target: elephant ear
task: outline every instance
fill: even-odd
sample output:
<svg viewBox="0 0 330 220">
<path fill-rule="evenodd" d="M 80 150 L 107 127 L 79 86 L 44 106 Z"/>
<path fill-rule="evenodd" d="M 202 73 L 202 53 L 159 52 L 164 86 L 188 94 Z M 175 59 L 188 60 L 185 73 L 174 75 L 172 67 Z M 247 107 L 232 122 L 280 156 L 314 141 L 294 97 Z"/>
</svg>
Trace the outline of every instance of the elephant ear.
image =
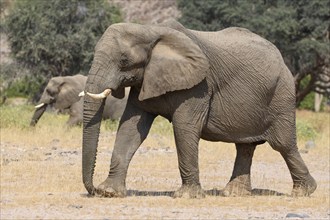
<svg viewBox="0 0 330 220">
<path fill-rule="evenodd" d="M 61 83 L 59 85 L 59 91 L 58 95 L 54 104 L 54 107 L 58 109 L 64 109 L 68 108 L 74 103 L 80 100 L 81 96 L 80 98 L 78 95 L 84 89 L 84 85 L 83 85 L 72 77 L 62 77 L 63 79 Z"/>
<path fill-rule="evenodd" d="M 159 38 L 152 49 L 149 62 L 145 69 L 143 82 L 139 96 L 139 100 L 142 101 L 150 98 L 157 97 L 166 93 L 178 90 L 182 90 L 191 88 L 201 82 L 205 78 L 207 73 L 209 70 L 209 63 L 205 55 L 196 43 L 183 33 L 170 28 L 161 27 L 156 30 L 160 32 Z"/>
</svg>

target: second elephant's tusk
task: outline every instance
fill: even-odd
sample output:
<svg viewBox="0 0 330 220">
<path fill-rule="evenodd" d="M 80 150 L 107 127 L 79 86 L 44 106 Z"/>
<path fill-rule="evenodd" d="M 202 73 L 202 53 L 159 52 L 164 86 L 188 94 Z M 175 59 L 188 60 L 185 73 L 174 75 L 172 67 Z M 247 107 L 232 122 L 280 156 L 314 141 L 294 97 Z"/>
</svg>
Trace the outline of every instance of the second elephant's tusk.
<svg viewBox="0 0 330 220">
<path fill-rule="evenodd" d="M 36 109 L 43 107 L 45 104 L 46 103 L 42 103 L 40 104 L 35 106 Z"/>
<path fill-rule="evenodd" d="M 78 96 L 81 97 L 85 96 L 85 92 L 83 91 L 79 93 Z"/>
<path fill-rule="evenodd" d="M 107 97 L 111 92 L 111 89 L 105 89 L 102 93 L 96 94 L 91 93 L 87 92 L 86 93 L 86 94 L 95 99 L 103 99 Z"/>
</svg>

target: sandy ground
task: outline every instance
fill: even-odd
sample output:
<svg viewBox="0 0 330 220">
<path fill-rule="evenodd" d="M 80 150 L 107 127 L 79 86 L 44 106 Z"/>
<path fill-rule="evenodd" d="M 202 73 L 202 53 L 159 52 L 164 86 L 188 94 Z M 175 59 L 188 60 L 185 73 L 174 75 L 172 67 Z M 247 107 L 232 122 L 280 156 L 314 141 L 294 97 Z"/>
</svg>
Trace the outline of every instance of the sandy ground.
<svg viewBox="0 0 330 220">
<path fill-rule="evenodd" d="M 305 151 L 302 155 L 312 174 L 318 182 L 318 188 L 312 196 L 305 198 L 293 198 L 287 195 L 275 196 L 226 197 L 213 195 L 225 186 L 231 175 L 235 154 L 234 144 L 216 143 L 201 141 L 200 146 L 200 177 L 203 188 L 207 190 L 208 196 L 204 199 L 174 199 L 170 196 L 181 184 L 177 163 L 177 157 L 173 137 L 166 135 L 151 134 L 139 149 L 131 162 L 127 179 L 128 197 L 124 198 L 107 198 L 89 197 L 84 189 L 81 178 L 81 140 L 80 131 L 77 127 L 75 130 L 62 133 L 55 133 L 39 129 L 34 131 L 2 129 L 1 134 L 1 208 L 0 219 L 304 219 L 330 219 L 330 208 L 329 146 L 324 145 Z M 285 194 L 290 194 L 292 185 L 290 174 L 281 156 L 267 145 L 258 146 L 255 154 L 252 169 L 252 184 L 253 188 L 270 190 Z M 96 186 L 105 179 L 109 170 L 110 160 L 115 133 L 108 131 L 103 131 L 100 138 L 100 145 L 97 160 L 94 182 Z"/>
</svg>

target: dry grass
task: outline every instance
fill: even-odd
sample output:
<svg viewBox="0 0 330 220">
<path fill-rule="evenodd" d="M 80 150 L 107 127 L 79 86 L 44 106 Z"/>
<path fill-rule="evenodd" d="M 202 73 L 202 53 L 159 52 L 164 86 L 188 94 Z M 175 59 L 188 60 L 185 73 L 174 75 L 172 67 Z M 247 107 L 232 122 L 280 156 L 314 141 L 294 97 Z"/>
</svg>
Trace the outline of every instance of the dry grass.
<svg viewBox="0 0 330 220">
<path fill-rule="evenodd" d="M 329 219 L 330 195 L 329 158 L 329 135 L 329 113 L 314 113 L 306 111 L 297 111 L 297 123 L 300 127 L 298 132 L 299 148 L 305 151 L 302 155 L 312 174 L 318 182 L 318 189 L 311 197 L 303 198 L 294 198 L 286 196 L 258 196 L 231 198 L 211 196 L 201 200 L 189 199 L 173 199 L 165 194 L 177 189 L 181 183 L 179 172 L 177 166 L 177 158 L 170 124 L 161 118 L 157 118 L 152 128 L 149 136 L 136 153 L 131 163 L 127 178 L 127 188 L 131 190 L 150 193 L 155 191 L 154 196 L 132 196 L 122 199 L 91 198 L 87 196 L 81 180 L 81 126 L 69 130 L 64 126 L 67 116 L 48 113 L 41 119 L 37 127 L 33 129 L 27 127 L 34 107 L 29 106 L 11 107 L 1 106 L 1 159 L 0 163 L 1 175 L 1 219 L 148 219 L 251 219 L 262 218 L 266 219 L 283 218 L 289 213 L 295 213 L 302 216 L 307 215 L 312 219 Z M 234 144 L 216 143 L 201 141 L 200 146 L 200 177 L 204 189 L 223 188 L 230 177 L 235 156 Z M 266 144 L 257 148 L 254 158 L 252 170 L 252 181 L 253 187 L 273 190 L 283 193 L 290 194 L 292 182 L 287 168 L 281 156 Z M 109 171 L 110 159 L 115 136 L 116 123 L 105 122 L 101 128 L 100 145 L 97 161 L 94 181 L 96 185 L 103 181 Z M 310 138 L 314 138 L 315 147 L 306 151 L 305 144 Z M 311 136 L 310 129 L 316 131 Z"/>
</svg>

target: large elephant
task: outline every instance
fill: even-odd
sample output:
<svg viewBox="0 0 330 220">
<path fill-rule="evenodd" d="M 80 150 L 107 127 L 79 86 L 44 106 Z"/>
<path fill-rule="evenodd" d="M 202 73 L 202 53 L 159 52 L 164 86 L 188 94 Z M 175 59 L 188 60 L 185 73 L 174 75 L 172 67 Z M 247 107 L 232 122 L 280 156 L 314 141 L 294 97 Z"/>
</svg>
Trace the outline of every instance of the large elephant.
<svg viewBox="0 0 330 220">
<path fill-rule="evenodd" d="M 54 108 L 61 111 L 67 111 L 69 114 L 69 118 L 66 125 L 71 126 L 76 125 L 82 122 L 83 116 L 83 98 L 79 97 L 79 93 L 83 91 L 86 83 L 87 77 L 79 74 L 72 76 L 64 76 L 54 77 L 50 79 L 39 101 L 30 123 L 31 126 L 35 126 L 40 118 L 42 116 L 48 105 L 53 105 Z M 123 99 L 119 99 L 112 97 L 108 97 L 106 101 L 106 105 L 105 110 L 103 113 L 103 119 L 110 119 L 114 120 L 120 118 L 124 110 L 127 100 L 127 96 Z"/>
<path fill-rule="evenodd" d="M 292 75 L 284 63 L 281 54 L 273 44 L 246 29 L 240 28 L 229 28 L 216 32 L 202 32 L 187 29 L 175 20 L 162 25 L 116 24 L 110 26 L 96 45 L 93 63 L 88 76 L 85 90 L 87 94 L 84 103 L 83 138 L 82 150 L 83 182 L 89 194 L 97 194 L 109 197 L 126 196 L 126 177 L 129 164 L 134 154 L 147 135 L 155 117 L 160 115 L 172 122 L 178 156 L 178 164 L 183 185 L 174 193 L 174 197 L 203 197 L 206 193 L 202 190 L 199 178 L 198 147 L 200 138 L 210 141 L 219 141 L 235 143 L 237 152 L 232 175 L 224 190 L 224 195 L 251 195 L 250 170 L 254 151 L 257 145 L 267 142 L 282 155 L 290 171 L 293 181 L 292 196 L 308 196 L 316 190 L 316 182 L 310 174 L 297 149 L 295 122 L 295 88 Z M 110 93 L 115 97 L 123 96 L 124 87 L 131 87 L 128 101 L 119 125 L 112 155 L 109 176 L 96 189 L 93 184 L 93 178 L 101 117 L 104 106 L 104 98 Z"/>
</svg>

